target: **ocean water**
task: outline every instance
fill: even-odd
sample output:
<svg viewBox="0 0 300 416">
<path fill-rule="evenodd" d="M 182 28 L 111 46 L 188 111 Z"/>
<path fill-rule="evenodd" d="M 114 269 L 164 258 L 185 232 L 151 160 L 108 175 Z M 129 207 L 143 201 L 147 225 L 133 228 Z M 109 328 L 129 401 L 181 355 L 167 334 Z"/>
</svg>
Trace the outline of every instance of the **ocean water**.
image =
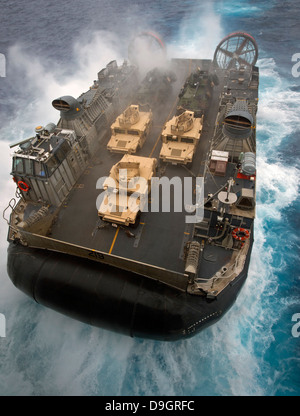
<svg viewBox="0 0 300 416">
<path fill-rule="evenodd" d="M 251 33 L 259 45 L 260 82 L 257 139 L 258 152 L 257 169 L 257 218 L 255 224 L 255 240 L 248 278 L 235 304 L 219 322 L 190 339 L 171 343 L 129 338 L 77 322 L 35 303 L 12 285 L 6 273 L 6 222 L 0 221 L 0 312 L 6 319 L 6 337 L 0 337 L 0 395 L 79 395 L 152 396 L 156 395 L 209 396 L 261 396 L 300 395 L 300 331 L 295 320 L 300 312 L 299 243 L 299 193 L 300 79 L 292 71 L 292 56 L 299 52 L 300 1 L 188 0 L 153 1 L 64 0 L 57 2 L 30 0 L 25 2 L 0 0 L 0 50 L 6 61 L 6 77 L 0 77 L 0 209 L 4 209 L 16 190 L 10 176 L 10 143 L 31 135 L 34 126 L 58 120 L 57 113 L 51 106 L 51 100 L 64 94 L 76 96 L 87 89 L 99 70 L 114 58 L 120 63 L 127 57 L 127 46 L 133 34 L 150 29 L 161 34 L 170 57 L 212 57 L 216 46 L 227 33 L 242 30 Z"/>
</svg>

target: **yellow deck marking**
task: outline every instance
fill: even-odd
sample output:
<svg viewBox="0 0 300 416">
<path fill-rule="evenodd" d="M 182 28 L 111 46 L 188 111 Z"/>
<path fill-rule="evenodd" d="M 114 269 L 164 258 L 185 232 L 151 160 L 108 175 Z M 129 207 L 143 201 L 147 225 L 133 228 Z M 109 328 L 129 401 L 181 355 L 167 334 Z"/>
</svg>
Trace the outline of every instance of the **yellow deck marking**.
<svg viewBox="0 0 300 416">
<path fill-rule="evenodd" d="M 109 254 L 111 254 L 116 240 L 119 232 L 119 227 L 118 227 L 115 234 L 114 238 L 109 251 Z"/>
</svg>

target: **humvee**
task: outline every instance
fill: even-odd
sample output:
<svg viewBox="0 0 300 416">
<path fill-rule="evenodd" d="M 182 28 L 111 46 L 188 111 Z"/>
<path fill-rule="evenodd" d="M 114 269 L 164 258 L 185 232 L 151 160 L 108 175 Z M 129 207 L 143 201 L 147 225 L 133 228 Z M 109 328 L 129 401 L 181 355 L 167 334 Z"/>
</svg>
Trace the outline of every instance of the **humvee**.
<svg viewBox="0 0 300 416">
<path fill-rule="evenodd" d="M 203 114 L 201 118 L 194 118 L 194 112 L 190 111 L 185 111 L 178 116 L 175 116 L 165 124 L 161 137 L 162 145 L 159 157 L 163 162 L 170 162 L 174 164 L 179 164 L 190 165 L 192 162 L 194 154 L 200 138 L 203 126 Z"/>
<path fill-rule="evenodd" d="M 112 152 L 123 153 L 130 153 L 128 154 L 136 153 L 137 149 L 142 147 L 150 131 L 153 120 L 153 118 L 151 110 L 147 111 L 140 111 L 139 105 L 130 105 L 122 114 L 118 116 L 114 123 L 111 126 L 111 137 L 106 148 Z"/>
<path fill-rule="evenodd" d="M 139 223 L 139 219 L 140 213 L 148 202 L 148 198 L 151 190 L 151 178 L 156 175 L 157 159 L 153 158 L 135 156 L 126 154 L 118 163 L 113 166 L 110 172 L 110 176 L 104 181 L 103 188 L 105 191 L 104 197 L 98 211 L 98 215 L 103 221 L 107 221 L 116 224 L 128 226 L 131 225 L 136 227 Z"/>
</svg>

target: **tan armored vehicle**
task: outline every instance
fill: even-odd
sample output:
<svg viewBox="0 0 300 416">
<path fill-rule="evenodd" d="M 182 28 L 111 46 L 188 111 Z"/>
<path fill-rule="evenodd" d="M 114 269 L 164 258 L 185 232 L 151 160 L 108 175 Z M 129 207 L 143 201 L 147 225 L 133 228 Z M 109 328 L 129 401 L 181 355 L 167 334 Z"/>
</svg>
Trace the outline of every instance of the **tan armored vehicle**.
<svg viewBox="0 0 300 416">
<path fill-rule="evenodd" d="M 140 111 L 139 105 L 130 105 L 116 120 L 111 126 L 111 137 L 106 148 L 112 152 L 125 153 L 133 154 L 131 153 L 136 153 L 137 149 L 142 147 L 149 133 L 153 118 L 151 110 L 146 112 Z"/>
<path fill-rule="evenodd" d="M 170 162 L 174 164 L 182 164 L 186 165 L 191 163 L 200 137 L 203 126 L 203 116 L 200 118 L 194 118 L 194 112 L 190 111 L 184 111 L 180 116 L 175 116 L 165 124 L 161 137 L 162 141 L 162 146 L 159 157 L 165 162 Z"/>
<path fill-rule="evenodd" d="M 157 160 L 153 158 L 134 156 L 126 154 L 117 164 L 113 166 L 110 172 L 110 176 L 104 182 L 103 187 L 106 191 L 98 212 L 102 220 L 127 226 L 132 225 L 138 225 L 140 213 L 148 202 L 148 198 L 151 188 L 151 179 L 156 173 Z"/>
</svg>

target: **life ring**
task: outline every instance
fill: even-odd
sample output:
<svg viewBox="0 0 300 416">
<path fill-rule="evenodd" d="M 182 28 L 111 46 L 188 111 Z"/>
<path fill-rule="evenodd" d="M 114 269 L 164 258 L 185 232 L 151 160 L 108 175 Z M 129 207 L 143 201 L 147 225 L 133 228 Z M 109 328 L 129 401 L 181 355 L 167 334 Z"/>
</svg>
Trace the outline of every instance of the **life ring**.
<svg viewBox="0 0 300 416">
<path fill-rule="evenodd" d="M 19 189 L 24 192 L 28 192 L 29 188 L 29 185 L 23 181 L 18 181 L 17 186 L 18 184 Z"/>
<path fill-rule="evenodd" d="M 250 234 L 249 231 L 243 228 L 235 228 L 232 232 L 232 234 L 233 238 L 240 241 L 244 241 L 249 238 Z"/>
</svg>

